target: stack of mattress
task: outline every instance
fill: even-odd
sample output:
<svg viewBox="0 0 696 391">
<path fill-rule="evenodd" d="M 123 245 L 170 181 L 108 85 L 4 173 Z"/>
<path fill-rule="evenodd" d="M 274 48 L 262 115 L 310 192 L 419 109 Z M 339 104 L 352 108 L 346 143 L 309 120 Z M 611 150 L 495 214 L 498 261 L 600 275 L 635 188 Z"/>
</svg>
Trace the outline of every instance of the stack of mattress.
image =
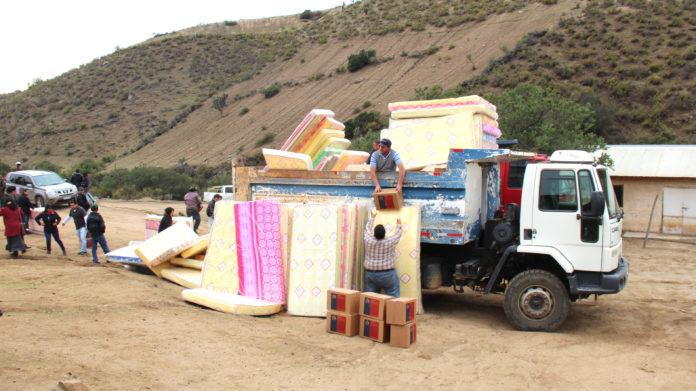
<svg viewBox="0 0 696 391">
<path fill-rule="evenodd" d="M 251 202 L 239 203 L 228 201 L 220 201 L 216 204 L 215 217 L 210 243 L 204 262 L 201 289 L 184 291 L 182 295 L 185 300 L 217 310 L 239 314 L 266 315 L 278 312 L 285 301 L 285 278 L 282 254 L 281 221 L 281 209 L 277 200 L 260 200 Z"/>
<path fill-rule="evenodd" d="M 342 202 L 327 202 L 323 203 L 293 205 L 292 219 L 288 221 L 289 227 L 285 230 L 290 231 L 288 269 L 288 301 L 287 310 L 290 314 L 304 316 L 326 316 L 327 290 L 333 288 L 354 288 L 362 279 L 359 274 L 362 257 L 362 231 L 369 204 L 365 202 L 346 203 Z"/>
<path fill-rule="evenodd" d="M 280 151 L 264 149 L 263 153 L 269 169 L 315 169 L 323 158 L 343 152 L 350 146 L 350 141 L 346 139 L 343 130 L 345 126 L 334 119 L 334 114 L 331 110 L 313 109 L 301 122 L 281 148 Z"/>
<path fill-rule="evenodd" d="M 388 236 L 394 233 L 397 218 L 401 218 L 402 230 L 402 236 L 396 248 L 396 268 L 400 283 L 400 297 L 417 298 L 417 303 L 418 313 L 423 313 L 423 307 L 421 293 L 420 258 L 420 209 L 413 206 L 405 206 L 398 210 L 379 210 L 375 219 L 374 225 L 380 224 L 384 225 Z"/>
<path fill-rule="evenodd" d="M 391 115 L 389 129 L 382 130 L 381 137 L 392 140 L 392 148 L 398 151 L 407 169 L 415 169 L 436 164 L 447 163 L 450 148 L 497 149 L 496 139 L 501 135 L 497 121 L 496 107 L 477 95 L 457 98 L 421 101 L 389 103 L 389 108 Z"/>
<path fill-rule="evenodd" d="M 158 277 L 162 277 L 161 271 L 170 260 L 196 244 L 200 242 L 200 237 L 186 224 L 175 224 L 170 227 L 148 239 L 135 247 L 134 251 L 148 268 L 152 270 Z"/>
</svg>

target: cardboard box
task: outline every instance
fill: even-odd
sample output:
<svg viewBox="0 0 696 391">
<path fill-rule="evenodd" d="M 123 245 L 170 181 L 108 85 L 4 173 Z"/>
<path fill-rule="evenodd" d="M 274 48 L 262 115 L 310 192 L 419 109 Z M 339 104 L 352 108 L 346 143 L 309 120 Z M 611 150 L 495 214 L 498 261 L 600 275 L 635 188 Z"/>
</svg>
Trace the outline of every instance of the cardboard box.
<svg viewBox="0 0 696 391">
<path fill-rule="evenodd" d="M 385 209 L 400 209 L 404 204 L 402 195 L 394 189 L 384 189 L 380 192 L 374 193 L 374 201 L 375 205 L 378 210 Z"/>
<path fill-rule="evenodd" d="M 356 314 L 348 314 L 331 311 L 327 311 L 326 324 L 326 332 L 344 335 L 350 337 L 357 335 L 360 323 L 360 317 Z"/>
<path fill-rule="evenodd" d="M 409 348 L 417 339 L 417 327 L 416 322 L 412 322 L 405 325 L 390 325 L 390 345 L 396 347 Z"/>
<path fill-rule="evenodd" d="M 358 314 L 360 305 L 360 291 L 338 288 L 332 288 L 327 291 L 327 309 L 332 311 L 345 313 L 348 314 Z"/>
<path fill-rule="evenodd" d="M 382 320 L 386 320 L 386 303 L 394 298 L 391 296 L 375 293 L 367 292 L 362 292 L 360 298 L 360 303 L 359 314 L 362 316 L 370 317 L 374 319 Z"/>
<path fill-rule="evenodd" d="M 384 320 L 375 319 L 368 317 L 360 316 L 360 321 L 359 332 L 360 336 L 369 339 L 373 340 L 380 343 L 389 341 L 389 327 Z"/>
<path fill-rule="evenodd" d="M 403 325 L 415 321 L 417 308 L 416 305 L 416 299 L 412 298 L 396 298 L 398 299 L 393 299 L 387 302 L 386 313 L 387 311 L 386 322 L 389 324 Z"/>
</svg>

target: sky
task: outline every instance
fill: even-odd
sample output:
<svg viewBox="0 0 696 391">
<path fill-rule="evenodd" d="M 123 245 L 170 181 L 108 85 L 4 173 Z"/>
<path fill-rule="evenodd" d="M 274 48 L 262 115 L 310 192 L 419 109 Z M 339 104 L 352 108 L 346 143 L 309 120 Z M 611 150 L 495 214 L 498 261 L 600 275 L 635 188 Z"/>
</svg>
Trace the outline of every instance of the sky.
<svg viewBox="0 0 696 391">
<path fill-rule="evenodd" d="M 47 80 L 115 51 L 116 47 L 125 48 L 152 38 L 156 34 L 167 33 L 203 24 L 286 15 L 298 14 L 307 9 L 314 11 L 328 9 L 343 4 L 341 0 L 141 0 L 100 1 L 96 0 L 22 0 L 0 2 L 0 94 L 26 89 L 35 79 Z M 352 1 L 345 0 L 346 5 Z"/>
</svg>

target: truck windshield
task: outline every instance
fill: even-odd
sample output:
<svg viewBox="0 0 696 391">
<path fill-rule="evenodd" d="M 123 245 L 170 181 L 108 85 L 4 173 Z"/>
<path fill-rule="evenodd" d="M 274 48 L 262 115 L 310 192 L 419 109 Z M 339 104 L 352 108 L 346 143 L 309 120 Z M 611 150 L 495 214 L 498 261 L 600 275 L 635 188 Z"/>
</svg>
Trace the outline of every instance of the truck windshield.
<svg viewBox="0 0 696 391">
<path fill-rule="evenodd" d="M 612 183 L 609 175 L 606 169 L 598 169 L 598 173 L 599 177 L 605 197 L 607 207 L 610 218 L 615 218 L 617 215 L 618 206 Z"/>
<path fill-rule="evenodd" d="M 55 173 L 49 173 L 47 174 L 40 175 L 32 177 L 36 186 L 46 186 L 58 184 L 65 182 L 60 176 Z"/>
</svg>

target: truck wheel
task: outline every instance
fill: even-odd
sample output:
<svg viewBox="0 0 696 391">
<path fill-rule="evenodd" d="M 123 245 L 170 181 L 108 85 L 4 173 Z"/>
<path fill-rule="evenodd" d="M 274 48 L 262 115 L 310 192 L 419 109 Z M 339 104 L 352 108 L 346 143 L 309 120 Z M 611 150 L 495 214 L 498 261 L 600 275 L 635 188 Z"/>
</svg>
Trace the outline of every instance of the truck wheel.
<svg viewBox="0 0 696 391">
<path fill-rule="evenodd" d="M 40 208 L 45 206 L 45 201 L 43 197 L 41 196 L 36 196 L 35 201 L 36 206 Z"/>
<path fill-rule="evenodd" d="M 534 269 L 519 274 L 513 278 L 505 292 L 504 310 L 508 319 L 518 329 L 528 331 L 554 331 L 565 321 L 569 308 L 569 299 L 567 290 L 558 277 L 544 270 Z"/>
</svg>

